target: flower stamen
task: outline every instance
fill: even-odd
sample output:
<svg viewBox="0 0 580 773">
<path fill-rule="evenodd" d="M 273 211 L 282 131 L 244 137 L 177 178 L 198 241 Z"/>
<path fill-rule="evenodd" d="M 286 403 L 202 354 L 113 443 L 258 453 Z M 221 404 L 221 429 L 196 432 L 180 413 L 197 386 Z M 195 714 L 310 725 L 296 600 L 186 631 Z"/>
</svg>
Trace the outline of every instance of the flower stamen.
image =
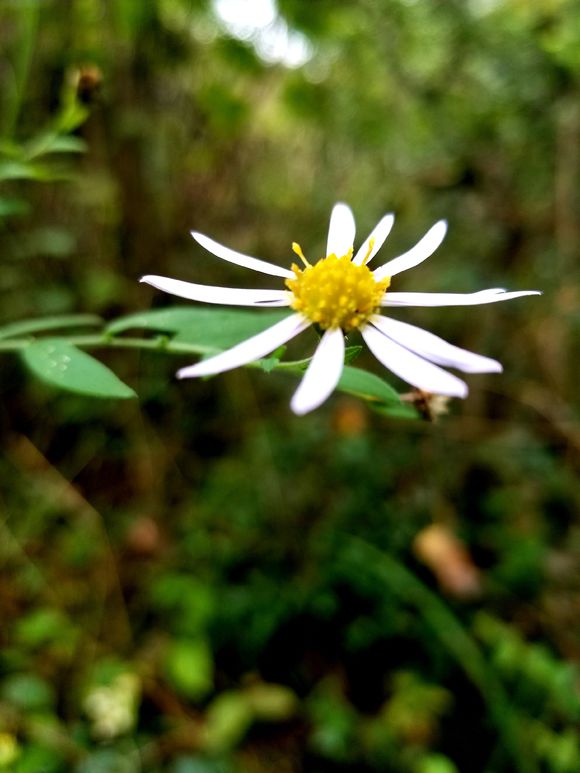
<svg viewBox="0 0 580 773">
<path fill-rule="evenodd" d="M 374 248 L 375 243 L 375 239 L 371 238 L 369 241 L 367 252 L 363 261 L 362 262 L 363 265 L 366 265 L 370 259 L 372 253 Z"/>
<path fill-rule="evenodd" d="M 390 283 L 390 279 L 386 278 L 377 282 L 367 266 L 352 263 L 352 249 L 340 258 L 332 254 L 320 260 L 314 265 L 308 264 L 303 270 L 295 264 L 291 266 L 296 278 L 286 280 L 286 285 L 292 294 L 290 304 L 293 309 L 302 313 L 322 329 L 341 329 L 346 333 L 363 325 L 374 314 L 379 310 L 381 300 Z M 294 249 L 294 251 L 302 258 L 301 250 Z"/>
<path fill-rule="evenodd" d="M 306 268 L 311 266 L 311 265 L 306 258 L 303 253 L 301 246 L 297 243 L 293 241 L 292 246 L 293 252 L 299 256 Z"/>
</svg>

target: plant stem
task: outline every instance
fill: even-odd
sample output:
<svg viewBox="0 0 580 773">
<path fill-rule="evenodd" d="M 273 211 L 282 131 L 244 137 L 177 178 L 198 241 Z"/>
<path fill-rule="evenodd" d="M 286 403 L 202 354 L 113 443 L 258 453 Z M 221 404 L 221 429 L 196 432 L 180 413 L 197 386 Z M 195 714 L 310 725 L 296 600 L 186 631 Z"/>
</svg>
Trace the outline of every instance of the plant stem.
<svg viewBox="0 0 580 773">
<path fill-rule="evenodd" d="M 74 346 L 84 349 L 102 348 L 107 349 L 134 349 L 156 351 L 179 355 L 208 355 L 215 354 L 220 351 L 213 347 L 171 340 L 166 336 L 160 336 L 153 338 L 127 337 L 117 337 L 100 334 L 85 334 L 73 336 L 59 336 L 59 338 Z M 28 337 L 0 340 L 0 352 L 18 352 L 37 341 L 44 340 L 41 338 Z M 299 360 L 277 363 L 275 368 L 280 369 L 301 371 L 310 362 L 309 358 Z M 248 367 L 261 367 L 259 362 L 248 363 Z"/>
<path fill-rule="evenodd" d="M 20 11 L 22 27 L 22 32 L 17 50 L 17 57 L 13 67 L 13 86 L 4 108 L 2 135 L 9 139 L 13 139 L 20 110 L 23 101 L 23 97 L 32 59 L 37 32 L 40 9 L 40 3 L 36 2 L 22 3 Z"/>
</svg>

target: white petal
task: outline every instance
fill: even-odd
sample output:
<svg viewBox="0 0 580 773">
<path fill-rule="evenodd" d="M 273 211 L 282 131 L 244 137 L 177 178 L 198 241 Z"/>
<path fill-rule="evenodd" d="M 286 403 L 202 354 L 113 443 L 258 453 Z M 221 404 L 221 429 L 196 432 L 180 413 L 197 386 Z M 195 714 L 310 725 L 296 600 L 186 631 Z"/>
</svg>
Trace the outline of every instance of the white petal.
<svg viewBox="0 0 580 773">
<path fill-rule="evenodd" d="M 205 376 L 220 373 L 249 363 L 267 355 L 300 333 L 312 323 L 300 314 L 293 314 L 258 334 L 242 342 L 227 350 L 193 365 L 180 369 L 177 374 L 178 378 Z"/>
<path fill-rule="evenodd" d="M 440 246 L 445 236 L 447 229 L 447 224 L 445 219 L 437 222 L 413 248 L 383 265 L 374 272 L 374 276 L 375 280 L 379 281 L 387 277 L 391 277 L 399 273 L 417 265 L 432 255 L 435 250 Z"/>
<path fill-rule="evenodd" d="M 192 237 L 205 249 L 218 257 L 235 264 L 260 272 L 275 276 L 286 278 L 293 278 L 294 274 L 288 269 L 283 268 L 271 263 L 240 253 L 222 245 L 210 238 L 198 232 L 191 231 Z"/>
<path fill-rule="evenodd" d="M 340 378 L 344 363 L 344 335 L 340 329 L 332 329 L 325 332 L 318 346 L 303 378 L 291 401 L 291 408 L 297 415 L 302 415 L 318 407 L 328 398 L 335 388 Z"/>
<path fill-rule="evenodd" d="M 437 366 L 429 362 L 388 338 L 370 324 L 361 329 L 363 337 L 372 352 L 382 364 L 402 379 L 422 390 L 433 393 L 459 397 L 466 397 L 468 392 L 467 385 L 457 377 L 448 373 Z"/>
<path fill-rule="evenodd" d="M 278 290 L 244 289 L 228 288 L 197 284 L 165 277 L 153 275 L 148 275 L 141 278 L 140 281 L 147 283 L 163 291 L 186 299 L 217 304 L 249 306 L 289 306 L 289 292 Z"/>
<path fill-rule="evenodd" d="M 353 247 L 355 235 L 355 223 L 353 213 L 348 205 L 341 203 L 337 203 L 332 210 L 329 227 L 327 245 L 326 255 L 334 254 L 339 257 L 345 255 Z"/>
<path fill-rule="evenodd" d="M 493 289 L 470 293 L 427 293 L 405 292 L 387 292 L 381 302 L 381 306 L 388 307 L 411 306 L 433 307 L 440 306 L 464 306 L 479 305 L 503 301 L 525 296 L 536 295 L 541 295 L 541 291 L 522 291 L 506 292 L 500 289 Z"/>
<path fill-rule="evenodd" d="M 366 262 L 368 264 L 381 247 L 389 234 L 394 223 L 394 214 L 386 214 L 375 227 L 369 236 L 361 246 L 353 259 L 353 263 L 357 265 L 361 265 L 365 259 L 369 249 L 370 241 L 374 240 L 373 247 Z"/>
<path fill-rule="evenodd" d="M 410 324 L 376 315 L 371 318 L 371 323 L 391 339 L 430 361 L 444 366 L 453 367 L 468 373 L 502 372 L 502 366 L 498 361 L 460 348 L 429 332 Z"/>
</svg>

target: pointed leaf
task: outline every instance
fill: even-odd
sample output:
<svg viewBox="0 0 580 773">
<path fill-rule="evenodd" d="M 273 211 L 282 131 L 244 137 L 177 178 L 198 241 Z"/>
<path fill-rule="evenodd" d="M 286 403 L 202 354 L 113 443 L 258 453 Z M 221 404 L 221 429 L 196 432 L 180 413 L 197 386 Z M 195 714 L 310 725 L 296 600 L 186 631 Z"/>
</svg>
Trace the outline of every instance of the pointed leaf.
<svg viewBox="0 0 580 773">
<path fill-rule="evenodd" d="M 200 346 L 200 350 L 210 352 L 224 350 L 264 330 L 290 314 L 289 310 L 258 310 L 254 311 L 204 308 L 182 306 L 159 310 L 149 311 L 131 315 L 117 320 L 108 326 L 107 333 L 114 335 L 133 329 L 142 329 L 172 334 L 172 340 Z"/>
<path fill-rule="evenodd" d="M 86 151 L 87 145 L 85 141 L 78 137 L 69 135 L 63 135 L 47 134 L 38 138 L 29 146 L 27 154 L 29 160 L 40 155 L 44 155 L 52 153 L 80 153 Z"/>
<path fill-rule="evenodd" d="M 370 403 L 370 407 L 376 412 L 391 418 L 404 419 L 422 419 L 418 411 L 414 406 L 403 402 L 398 403 L 386 404 Z"/>
<path fill-rule="evenodd" d="M 47 383 L 55 387 L 87 396 L 95 397 L 124 399 L 136 397 L 135 392 L 125 384 L 108 368 L 90 355 L 80 350 L 65 340 L 54 338 L 47 338 L 32 343 L 20 351 L 23 360 L 32 373 Z"/>
<path fill-rule="evenodd" d="M 78 314 L 74 315 L 63 315 L 52 317 L 30 319 L 7 324 L 0 328 L 0 340 L 8 338 L 22 337 L 51 330 L 73 327 L 98 326 L 102 325 L 102 319 L 96 315 L 88 314 Z"/>
<path fill-rule="evenodd" d="M 38 179 L 41 175 L 41 166 L 34 166 L 27 163 L 16 160 L 14 161 L 0 161 L 0 180 L 25 179 Z"/>
<path fill-rule="evenodd" d="M 337 387 L 338 390 L 357 396 L 369 401 L 375 401 L 385 404 L 400 405 L 400 396 L 393 387 L 374 374 L 354 367 L 345 366 Z"/>
</svg>

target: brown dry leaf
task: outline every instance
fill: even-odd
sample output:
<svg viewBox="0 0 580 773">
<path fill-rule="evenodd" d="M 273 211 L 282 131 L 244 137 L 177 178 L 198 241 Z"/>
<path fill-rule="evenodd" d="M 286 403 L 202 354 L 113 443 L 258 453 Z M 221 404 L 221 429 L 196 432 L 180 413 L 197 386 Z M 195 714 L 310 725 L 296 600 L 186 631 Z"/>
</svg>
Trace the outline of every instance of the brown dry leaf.
<svg viewBox="0 0 580 773">
<path fill-rule="evenodd" d="M 481 594 L 481 572 L 475 565 L 465 546 L 449 528 L 442 524 L 434 524 L 427 527 L 417 534 L 413 543 L 414 555 L 432 571 L 443 591 L 448 594 L 460 598 L 472 598 Z"/>
</svg>

